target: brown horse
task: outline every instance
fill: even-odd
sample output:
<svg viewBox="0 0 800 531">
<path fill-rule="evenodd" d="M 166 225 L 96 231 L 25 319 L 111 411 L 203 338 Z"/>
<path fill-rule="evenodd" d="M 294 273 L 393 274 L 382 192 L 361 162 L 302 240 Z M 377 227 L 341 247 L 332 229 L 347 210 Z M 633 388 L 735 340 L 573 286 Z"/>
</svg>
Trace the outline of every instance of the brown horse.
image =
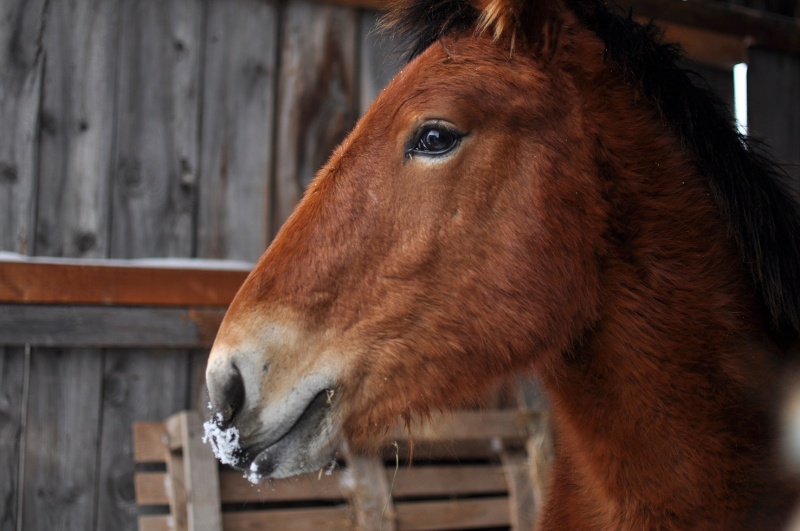
<svg viewBox="0 0 800 531">
<path fill-rule="evenodd" d="M 773 166 L 737 134 L 713 98 L 676 65 L 676 50 L 658 43 L 658 30 L 610 13 L 598 0 L 415 0 L 390 14 L 389 27 L 411 39 L 413 56 L 331 157 L 238 293 L 221 327 L 206 372 L 214 420 L 208 433 L 222 458 L 261 477 L 284 477 L 318 469 L 328 463 L 340 437 L 369 446 L 399 417 L 468 404 L 504 376 L 531 370 L 540 376 L 551 400 L 557 446 L 550 497 L 543 513 L 543 529 L 779 529 L 797 495 L 778 469 L 776 410 L 780 374 L 800 330 L 800 219 Z"/>
</svg>

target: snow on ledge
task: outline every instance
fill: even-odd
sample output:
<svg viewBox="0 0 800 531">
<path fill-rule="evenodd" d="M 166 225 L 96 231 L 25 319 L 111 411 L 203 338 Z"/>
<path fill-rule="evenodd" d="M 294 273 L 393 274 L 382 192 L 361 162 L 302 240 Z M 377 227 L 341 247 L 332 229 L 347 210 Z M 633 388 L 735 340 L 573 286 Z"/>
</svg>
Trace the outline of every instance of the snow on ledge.
<svg viewBox="0 0 800 531">
<path fill-rule="evenodd" d="M 230 271 L 249 271 L 254 267 L 254 263 L 236 260 L 201 259 L 195 258 L 154 258 L 132 259 L 87 259 L 44 257 L 33 257 L 5 251 L 0 251 L 0 262 L 20 262 L 25 263 L 82 266 L 117 267 L 135 267 L 161 269 L 225 270 Z"/>
</svg>

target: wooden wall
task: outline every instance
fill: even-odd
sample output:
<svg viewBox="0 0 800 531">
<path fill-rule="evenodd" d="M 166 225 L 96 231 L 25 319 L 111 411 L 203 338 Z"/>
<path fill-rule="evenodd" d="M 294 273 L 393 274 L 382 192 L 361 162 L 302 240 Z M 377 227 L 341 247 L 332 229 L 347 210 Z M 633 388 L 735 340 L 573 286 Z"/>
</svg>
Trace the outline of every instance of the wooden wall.
<svg viewBox="0 0 800 531">
<path fill-rule="evenodd" d="M 398 65 L 374 37 L 375 13 L 356 8 L 293 0 L 281 3 L 269 0 L 3 0 L 0 4 L 0 249 L 28 255 L 81 258 L 190 257 L 256 260 L 313 175 Z M 200 402 L 200 378 L 207 354 L 203 351 L 120 348 L 31 348 L 5 346 L 0 342 L 0 530 L 136 529 L 130 430 L 134 420 L 156 420 Z"/>
<path fill-rule="evenodd" d="M 3 0 L 0 4 L 0 250 L 36 256 L 83 258 L 189 257 L 255 260 L 293 207 L 311 177 L 400 64 L 387 43 L 374 34 L 376 12 L 359 8 L 297 0 Z M 206 352 L 201 350 L 114 348 L 55 348 L 9 346 L 0 336 L 0 531 L 69 529 L 80 530 L 135 529 L 130 428 L 135 420 L 159 420 L 180 409 L 198 406 Z M 800 58 L 771 51 L 751 50 L 751 128 L 769 139 L 800 183 Z M 728 72 L 701 67 L 727 99 L 732 91 Z"/>
</svg>

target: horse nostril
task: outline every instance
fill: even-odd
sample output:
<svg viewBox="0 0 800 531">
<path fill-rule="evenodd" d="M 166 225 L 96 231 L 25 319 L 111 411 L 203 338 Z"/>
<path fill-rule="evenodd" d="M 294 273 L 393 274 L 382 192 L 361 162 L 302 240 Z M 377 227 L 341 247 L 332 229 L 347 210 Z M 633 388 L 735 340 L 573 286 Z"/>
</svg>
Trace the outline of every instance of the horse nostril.
<svg viewBox="0 0 800 531">
<path fill-rule="evenodd" d="M 238 367 L 234 364 L 234 372 L 224 384 L 221 395 L 221 402 L 218 404 L 219 408 L 218 412 L 220 416 L 219 419 L 222 424 L 228 424 L 244 404 L 245 392 L 244 382 Z"/>
</svg>

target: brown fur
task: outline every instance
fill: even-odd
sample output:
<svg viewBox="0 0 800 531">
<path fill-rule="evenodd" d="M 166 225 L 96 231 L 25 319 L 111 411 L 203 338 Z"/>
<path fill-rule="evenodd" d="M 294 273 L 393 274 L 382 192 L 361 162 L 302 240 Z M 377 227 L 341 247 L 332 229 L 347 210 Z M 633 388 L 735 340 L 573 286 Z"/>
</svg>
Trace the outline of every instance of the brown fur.
<svg viewBox="0 0 800 531">
<path fill-rule="evenodd" d="M 558 449 L 550 498 L 543 519 L 543 529 L 777 529 L 797 496 L 780 476 L 773 452 L 777 431 L 773 418 L 780 349 L 770 338 L 760 304 L 704 177 L 677 136 L 663 125 L 659 116 L 604 60 L 604 44 L 564 10 L 555 16 L 543 7 L 537 15 L 552 34 L 548 52 L 522 53 L 518 21 L 526 17 L 506 10 L 518 0 L 491 0 L 494 11 L 482 19 L 485 32 L 455 31 L 441 37 L 398 75 L 323 168 L 234 301 L 220 333 L 221 341 L 256 330 L 278 314 L 309 335 L 302 352 L 271 351 L 273 365 L 311 367 L 334 362 L 344 371 L 336 386 L 336 406 L 348 438 L 366 445 L 400 416 L 472 403 L 488 387 L 509 373 L 532 370 L 542 377 L 552 402 Z M 448 161 L 432 164 L 405 156 L 403 146 L 423 120 L 443 118 L 468 134 Z"/>
</svg>

